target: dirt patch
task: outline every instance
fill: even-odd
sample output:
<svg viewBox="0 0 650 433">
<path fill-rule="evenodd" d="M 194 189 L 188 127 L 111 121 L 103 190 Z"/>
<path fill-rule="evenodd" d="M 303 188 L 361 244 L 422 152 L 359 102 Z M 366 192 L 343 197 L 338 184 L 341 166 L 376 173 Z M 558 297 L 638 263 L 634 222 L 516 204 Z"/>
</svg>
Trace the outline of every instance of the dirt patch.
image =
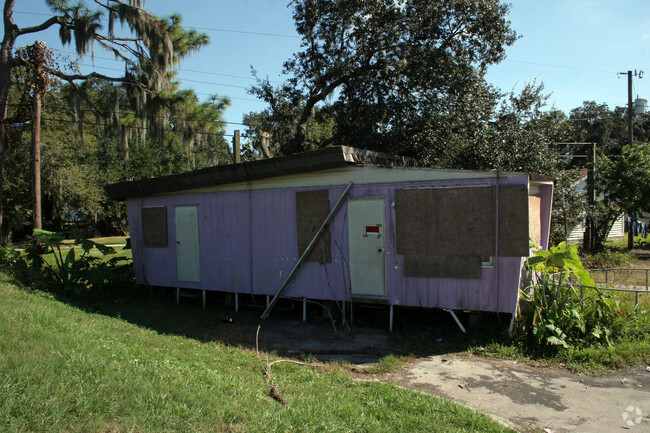
<svg viewBox="0 0 650 433">
<path fill-rule="evenodd" d="M 398 339 L 394 335 L 383 330 L 368 328 L 354 328 L 352 333 L 346 328 L 338 328 L 325 324 L 303 323 L 299 321 L 277 321 L 263 323 L 260 330 L 259 339 L 260 350 L 275 352 L 279 354 L 299 358 L 306 356 L 315 358 L 321 361 L 343 361 L 355 364 L 363 364 L 376 362 L 383 357 L 397 351 Z M 212 340 L 236 346 L 254 348 L 257 325 L 227 323 L 201 328 L 200 335 L 202 340 Z"/>
<path fill-rule="evenodd" d="M 643 369 L 633 370 L 597 377 L 571 373 L 563 369 L 534 367 L 513 361 L 484 359 L 471 356 L 452 355 L 448 356 L 433 356 L 419 361 L 403 372 L 389 376 L 389 380 L 401 385 L 440 395 L 446 396 L 487 414 L 522 431 L 569 432 L 605 432 L 627 430 L 650 433 L 650 374 Z"/>
</svg>

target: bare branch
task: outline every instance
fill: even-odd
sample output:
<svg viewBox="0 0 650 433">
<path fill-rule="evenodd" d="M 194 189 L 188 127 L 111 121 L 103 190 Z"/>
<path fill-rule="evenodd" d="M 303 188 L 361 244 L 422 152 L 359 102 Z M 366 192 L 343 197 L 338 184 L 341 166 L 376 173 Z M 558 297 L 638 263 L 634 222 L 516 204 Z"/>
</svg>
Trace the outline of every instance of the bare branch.
<svg viewBox="0 0 650 433">
<path fill-rule="evenodd" d="M 102 35 L 97 34 L 98 35 L 95 35 L 96 39 L 101 40 L 112 42 L 120 41 L 121 42 L 142 42 L 142 38 L 136 38 L 116 37 L 106 37 Z"/>
<path fill-rule="evenodd" d="M 63 17 L 59 16 L 53 16 L 46 21 L 41 24 L 37 26 L 23 28 L 18 30 L 18 35 L 22 35 L 32 33 L 36 33 L 44 30 L 56 24 L 63 26 L 65 25 L 64 20 L 63 22 Z"/>
<path fill-rule="evenodd" d="M 42 69 L 48 73 L 61 79 L 65 81 L 71 82 L 79 80 L 85 80 L 94 78 L 103 80 L 111 82 L 116 82 L 129 84 L 136 85 L 143 88 L 145 87 L 142 84 L 135 81 L 126 77 L 112 77 L 101 74 L 94 72 L 87 74 L 66 74 L 60 71 L 51 68 L 46 66 Z"/>
<path fill-rule="evenodd" d="M 117 49 L 110 44 L 105 43 L 102 39 L 96 39 L 99 44 L 107 50 L 111 51 L 126 62 L 137 67 L 137 63 L 127 57 Z M 142 58 L 142 55 L 126 44 L 113 43 L 122 48 L 138 58 Z"/>
</svg>

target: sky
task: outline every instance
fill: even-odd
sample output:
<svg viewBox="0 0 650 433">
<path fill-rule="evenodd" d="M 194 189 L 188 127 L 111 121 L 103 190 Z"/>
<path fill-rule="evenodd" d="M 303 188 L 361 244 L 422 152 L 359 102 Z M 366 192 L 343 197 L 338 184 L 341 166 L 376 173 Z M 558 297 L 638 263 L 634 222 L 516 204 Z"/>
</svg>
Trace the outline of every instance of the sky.
<svg viewBox="0 0 650 433">
<path fill-rule="evenodd" d="M 520 38 L 506 50 L 506 60 L 490 68 L 487 77 L 488 82 L 505 92 L 520 90 L 526 83 L 533 80 L 544 85 L 545 92 L 550 95 L 547 105 L 567 112 L 586 101 L 605 103 L 611 108 L 627 105 L 627 77 L 618 73 L 630 71 L 645 71 L 647 76 L 636 76 L 633 81 L 633 98 L 650 98 L 650 0 L 514 0 L 508 18 Z M 181 63 L 177 70 L 181 88 L 192 88 L 203 102 L 212 94 L 230 97 L 231 105 L 225 112 L 228 135 L 236 129 L 245 129 L 241 123 L 243 114 L 263 110 L 267 106 L 246 91 L 254 82 L 250 68 L 255 69 L 260 77 L 267 77 L 273 82 L 282 82 L 282 64 L 300 49 L 300 39 L 296 33 L 288 0 L 241 0 L 235 1 L 195 0 L 183 2 L 167 0 L 147 0 L 144 7 L 161 17 L 176 13 L 182 16 L 184 25 L 205 33 L 210 37 L 210 44 Z M 37 25 L 50 15 L 44 0 L 15 0 L 14 20 L 19 27 Z M 83 72 L 95 71 L 107 75 L 118 75 L 124 70 L 108 53 L 95 49 L 94 58 L 88 56 L 81 61 Z M 61 47 L 56 29 L 37 34 L 20 36 L 16 46 L 30 45 L 36 40 L 44 41 L 49 48 L 73 56 L 73 47 Z"/>
</svg>

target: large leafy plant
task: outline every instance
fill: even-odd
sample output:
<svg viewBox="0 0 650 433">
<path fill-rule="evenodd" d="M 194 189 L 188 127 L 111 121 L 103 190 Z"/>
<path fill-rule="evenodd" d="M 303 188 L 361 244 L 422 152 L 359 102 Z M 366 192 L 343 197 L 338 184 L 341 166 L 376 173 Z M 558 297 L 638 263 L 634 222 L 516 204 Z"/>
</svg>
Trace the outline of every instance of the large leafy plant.
<svg viewBox="0 0 650 433">
<path fill-rule="evenodd" d="M 53 232 L 35 229 L 32 237 L 35 242 L 35 246 L 31 247 L 32 263 L 43 266 L 43 271 L 47 279 L 58 288 L 67 291 L 81 292 L 85 289 L 99 288 L 112 278 L 112 270 L 119 261 L 128 260 L 123 257 L 114 257 L 105 262 L 102 257 L 117 253 L 113 248 L 87 239 L 76 239 L 71 243 L 64 243 L 69 234 L 62 232 Z M 100 255 L 98 256 L 91 254 L 95 249 Z"/>
<path fill-rule="evenodd" d="M 568 348 L 584 346 L 592 344 L 611 344 L 620 310 L 616 300 L 599 290 L 579 259 L 577 246 L 563 242 L 547 251 L 536 251 L 534 257 L 529 258 L 526 263 L 526 268 L 532 272 L 533 283 L 521 292 L 522 312 L 520 319 L 520 329 L 527 338 L 538 345 Z"/>
</svg>

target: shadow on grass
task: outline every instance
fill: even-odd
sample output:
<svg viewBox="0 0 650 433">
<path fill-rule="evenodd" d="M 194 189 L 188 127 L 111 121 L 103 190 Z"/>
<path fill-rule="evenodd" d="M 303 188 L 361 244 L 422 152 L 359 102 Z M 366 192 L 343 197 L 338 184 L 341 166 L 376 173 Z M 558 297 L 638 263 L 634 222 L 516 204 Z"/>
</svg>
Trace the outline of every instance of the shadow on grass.
<svg viewBox="0 0 650 433">
<path fill-rule="evenodd" d="M 302 305 L 300 301 L 280 300 L 268 320 L 260 320 L 267 298 L 263 296 L 240 295 L 240 311 L 235 313 L 234 305 L 228 303 L 228 295 L 217 292 L 206 292 L 206 309 L 202 309 L 201 291 L 196 291 L 196 298 L 181 297 L 180 305 L 176 305 L 176 289 L 170 288 L 134 286 L 128 290 L 94 299 L 66 294 L 56 295 L 60 300 L 88 312 L 119 318 L 135 325 L 147 328 L 162 334 L 178 335 L 204 342 L 214 342 L 255 351 L 257 326 L 261 326 L 259 345 L 261 350 L 297 357 L 309 356 L 322 360 L 340 360 L 355 363 L 375 362 L 386 355 L 395 354 L 407 357 L 418 357 L 476 350 L 493 345 L 508 345 L 507 332 L 510 315 L 456 313 L 468 332 L 463 334 L 448 311 L 394 307 L 394 332 L 388 332 L 389 311 L 387 306 L 353 304 L 353 326 L 349 329 L 343 326 L 339 309 L 330 305 L 334 323 L 319 305 L 308 303 L 307 324 L 302 324 Z M 349 304 L 346 317 L 350 323 Z"/>
</svg>

